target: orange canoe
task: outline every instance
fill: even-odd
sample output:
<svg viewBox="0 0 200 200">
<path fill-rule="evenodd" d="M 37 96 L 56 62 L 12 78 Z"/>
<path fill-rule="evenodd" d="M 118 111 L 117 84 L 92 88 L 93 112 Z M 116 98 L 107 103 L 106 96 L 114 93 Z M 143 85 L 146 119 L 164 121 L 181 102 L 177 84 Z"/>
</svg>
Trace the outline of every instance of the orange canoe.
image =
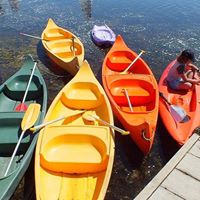
<svg viewBox="0 0 200 200">
<path fill-rule="evenodd" d="M 115 146 L 114 141 L 114 132 L 108 126 L 101 123 L 100 121 L 105 121 L 113 126 L 113 113 L 108 99 L 102 87 L 96 79 L 87 61 L 84 61 L 77 74 L 58 94 L 50 106 L 44 121 L 47 122 L 54 121 L 54 123 L 48 125 L 40 131 L 39 137 L 37 143 L 35 158 L 35 174 L 36 196 L 37 200 L 53 200 L 57 199 L 68 200 L 103 200 L 105 196 L 110 178 L 113 166 Z"/>
<path fill-rule="evenodd" d="M 42 40 L 42 43 L 46 52 L 50 59 L 54 62 L 59 66 L 70 73 L 70 74 L 75 75 L 79 69 L 79 67 L 82 63 L 84 59 L 84 48 L 82 43 L 79 39 L 79 38 L 69 31 L 56 25 L 54 21 L 50 18 L 48 21 L 48 23 L 41 36 Z"/>
<path fill-rule="evenodd" d="M 160 115 L 165 126 L 169 133 L 174 139 L 178 144 L 183 145 L 189 138 L 192 134 L 195 128 L 197 128 L 200 124 L 200 86 L 195 86 L 193 90 L 186 91 L 174 90 L 170 89 L 167 85 L 167 83 L 166 78 L 170 69 L 173 65 L 175 61 L 172 61 L 166 68 L 163 73 L 159 81 L 159 92 L 163 93 L 168 102 L 172 104 L 173 106 L 177 106 L 185 111 L 187 115 L 189 120 L 177 121 L 170 110 L 169 106 L 163 98 L 161 96 L 159 102 L 160 102 L 159 107 Z"/>
<path fill-rule="evenodd" d="M 112 108 L 114 113 L 125 128 L 126 130 L 130 131 L 131 137 L 144 154 L 147 154 L 150 150 L 153 144 L 157 121 L 158 113 L 158 103 L 159 99 L 158 94 L 158 86 L 154 76 L 152 72 L 148 66 L 141 57 L 130 67 L 130 68 L 126 73 L 122 73 L 129 65 L 138 55 L 133 51 L 127 47 L 127 46 L 119 34 L 113 46 L 108 53 L 105 58 L 103 63 L 102 72 L 102 79 L 104 88 L 111 103 Z"/>
</svg>

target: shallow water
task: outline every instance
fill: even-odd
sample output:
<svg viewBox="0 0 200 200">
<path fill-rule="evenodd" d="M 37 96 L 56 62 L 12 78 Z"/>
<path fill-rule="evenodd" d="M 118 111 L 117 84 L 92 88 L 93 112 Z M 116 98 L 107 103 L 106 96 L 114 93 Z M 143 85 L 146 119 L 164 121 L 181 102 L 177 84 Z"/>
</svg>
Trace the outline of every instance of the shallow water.
<svg viewBox="0 0 200 200">
<path fill-rule="evenodd" d="M 58 92 L 72 77 L 61 70 L 57 69 L 48 59 L 44 52 L 40 41 L 20 35 L 20 32 L 40 36 L 47 23 L 49 17 L 53 18 L 57 24 L 68 29 L 79 36 L 85 47 L 86 52 L 85 56 L 99 80 L 102 63 L 105 55 L 109 49 L 101 49 L 94 45 L 90 37 L 90 32 L 94 24 L 99 25 L 106 23 L 116 34 L 121 34 L 130 48 L 139 53 L 142 48 L 147 53 L 142 57 L 150 66 L 158 81 L 164 67 L 184 49 L 189 48 L 193 49 L 196 55 L 198 66 L 200 57 L 200 0 L 194 0 L 189 1 L 183 0 L 168 0 L 164 1 L 160 0 L 143 1 L 139 0 L 112 0 L 108 1 L 104 0 L 26 0 L 0 0 L 0 81 L 4 81 L 16 71 L 18 70 L 23 62 L 23 56 L 27 54 L 32 54 L 39 62 L 38 66 L 44 76 L 49 92 L 48 104 L 50 104 Z M 116 133 L 116 149 L 115 160 L 111 179 L 105 199 L 110 200 L 120 199 L 121 200 L 133 199 L 157 173 L 173 155 L 178 149 L 174 142 L 167 133 L 162 123 L 159 118 L 155 141 L 151 152 L 148 156 L 143 157 L 135 145 L 128 136 L 122 136 Z M 21 183 L 12 199 L 24 199 L 23 190 L 25 194 L 25 199 L 34 199 L 33 164 L 27 172 L 26 177 Z M 120 124 L 116 119 L 116 124 L 120 126 Z"/>
</svg>

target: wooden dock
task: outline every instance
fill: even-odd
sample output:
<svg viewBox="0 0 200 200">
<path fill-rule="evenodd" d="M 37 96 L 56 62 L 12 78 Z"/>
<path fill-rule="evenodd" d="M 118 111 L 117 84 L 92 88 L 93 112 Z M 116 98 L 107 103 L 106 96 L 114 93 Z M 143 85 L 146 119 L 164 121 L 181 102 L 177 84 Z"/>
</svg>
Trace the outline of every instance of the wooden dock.
<svg viewBox="0 0 200 200">
<path fill-rule="evenodd" d="M 195 133 L 188 141 L 169 161 L 163 168 L 152 180 L 136 197 L 134 200 L 193 200 L 200 200 L 200 136 Z"/>
</svg>

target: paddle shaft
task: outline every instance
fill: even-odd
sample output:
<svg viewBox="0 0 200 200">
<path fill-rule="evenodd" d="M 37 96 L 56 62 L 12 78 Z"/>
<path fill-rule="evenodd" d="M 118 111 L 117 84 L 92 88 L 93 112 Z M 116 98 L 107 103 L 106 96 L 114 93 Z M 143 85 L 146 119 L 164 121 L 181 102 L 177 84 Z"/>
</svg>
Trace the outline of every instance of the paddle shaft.
<svg viewBox="0 0 200 200">
<path fill-rule="evenodd" d="M 5 176 L 7 176 L 8 172 L 10 168 L 14 158 L 17 152 L 19 146 L 23 137 L 25 132 L 26 132 L 26 128 L 25 130 L 22 131 L 24 132 L 22 132 L 20 137 L 15 148 L 11 158 L 8 166 L 4 175 Z"/>
<path fill-rule="evenodd" d="M 130 99 L 128 93 L 127 89 L 123 89 L 123 91 L 125 94 L 126 98 L 128 102 L 129 107 L 131 112 L 133 112 L 133 110 Z"/>
<path fill-rule="evenodd" d="M 40 129 L 50 124 L 54 123 L 63 119 L 67 117 L 61 116 L 63 117 L 60 117 L 56 119 L 49 121 L 39 125 L 32 128 L 29 130 L 34 131 Z"/>
<path fill-rule="evenodd" d="M 23 33 L 19 33 L 22 35 L 26 36 L 37 39 L 42 40 L 42 38 L 40 38 L 40 37 L 27 34 Z"/>
<path fill-rule="evenodd" d="M 140 53 L 129 65 L 122 73 L 126 73 L 131 67 L 140 57 L 145 51 L 142 50 Z"/>
<path fill-rule="evenodd" d="M 73 35 L 71 39 L 72 39 L 72 48 L 74 48 L 70 51 L 73 51 L 73 56 L 75 56 L 75 42 L 74 44 L 75 37 Z M 71 47 L 70 46 L 70 48 L 71 48 Z"/>
<path fill-rule="evenodd" d="M 21 126 L 22 132 L 16 146 L 12 155 L 9 163 L 4 176 L 7 176 L 8 173 L 14 158 L 16 154 L 20 144 L 25 132 L 31 127 L 34 125 L 37 120 L 40 113 L 40 106 L 41 108 L 40 104 L 33 103 L 32 105 L 31 103 L 25 113 L 21 123 Z"/>
<path fill-rule="evenodd" d="M 103 124 L 104 124 L 117 131 L 123 134 L 124 135 L 130 134 L 129 133 L 129 131 L 126 131 L 115 126 L 110 124 L 107 122 L 101 119 L 97 116 L 93 115 L 90 115 L 91 117 L 97 120 Z"/>
<path fill-rule="evenodd" d="M 85 110 L 80 110 L 82 111 L 77 111 L 72 114 L 73 115 L 66 116 L 62 116 L 50 121 L 46 122 L 43 123 L 39 125 L 29 129 L 32 131 L 35 131 L 44 127 L 51 124 L 61 120 L 63 119 L 67 119 L 66 118 L 81 114 L 85 112 Z"/>
<path fill-rule="evenodd" d="M 170 107 L 172 105 L 167 99 L 164 95 L 164 94 L 160 92 L 159 94 L 166 102 Z"/>
<path fill-rule="evenodd" d="M 37 63 L 36 61 L 32 70 L 32 72 L 30 76 L 29 81 L 27 85 L 26 89 L 22 102 L 23 105 L 24 103 L 28 92 L 28 88 L 29 89 L 32 78 L 37 64 Z"/>
</svg>

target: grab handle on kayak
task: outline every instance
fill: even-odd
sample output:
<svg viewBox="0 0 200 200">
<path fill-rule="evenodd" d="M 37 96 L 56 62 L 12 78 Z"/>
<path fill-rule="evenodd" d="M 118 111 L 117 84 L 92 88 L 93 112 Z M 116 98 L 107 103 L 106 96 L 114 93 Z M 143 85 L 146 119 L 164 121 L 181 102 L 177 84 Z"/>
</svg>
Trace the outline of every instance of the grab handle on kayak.
<svg viewBox="0 0 200 200">
<path fill-rule="evenodd" d="M 142 132 L 142 136 L 144 140 L 151 142 L 154 136 L 154 134 L 151 135 L 153 136 L 149 138 L 147 137 L 146 136 L 146 132 L 143 128 Z"/>
</svg>

